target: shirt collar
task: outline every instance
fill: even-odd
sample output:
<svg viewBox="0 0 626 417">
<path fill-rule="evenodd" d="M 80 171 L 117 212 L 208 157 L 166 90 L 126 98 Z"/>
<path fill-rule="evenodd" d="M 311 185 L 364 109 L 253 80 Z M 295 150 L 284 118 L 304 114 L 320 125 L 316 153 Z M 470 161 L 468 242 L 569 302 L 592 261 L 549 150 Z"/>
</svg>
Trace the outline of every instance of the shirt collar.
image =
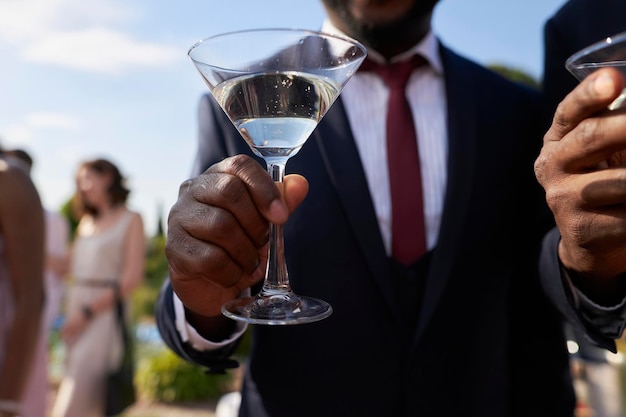
<svg viewBox="0 0 626 417">
<path fill-rule="evenodd" d="M 412 55 L 418 54 L 424 57 L 433 69 L 438 73 L 443 73 L 443 68 L 439 51 L 439 43 L 431 28 L 420 42 L 408 50 L 392 58 L 391 62 L 401 61 Z M 327 17 L 322 25 L 321 32 L 343 36 L 347 36 L 333 25 Z M 376 51 L 368 48 L 368 58 L 380 63 L 385 61 L 382 55 Z"/>
</svg>

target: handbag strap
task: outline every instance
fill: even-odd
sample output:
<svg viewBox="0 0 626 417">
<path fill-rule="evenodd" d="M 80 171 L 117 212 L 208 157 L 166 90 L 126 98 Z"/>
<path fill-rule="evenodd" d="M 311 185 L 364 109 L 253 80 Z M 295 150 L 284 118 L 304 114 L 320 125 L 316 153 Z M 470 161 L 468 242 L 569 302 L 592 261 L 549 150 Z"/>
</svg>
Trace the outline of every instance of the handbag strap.
<svg viewBox="0 0 626 417">
<path fill-rule="evenodd" d="M 119 283 L 115 282 L 112 286 L 114 291 L 116 313 L 117 319 L 122 335 L 124 343 L 127 344 L 130 342 L 130 338 L 128 330 L 126 324 L 124 310 L 124 304 L 122 299 L 121 294 Z"/>
</svg>

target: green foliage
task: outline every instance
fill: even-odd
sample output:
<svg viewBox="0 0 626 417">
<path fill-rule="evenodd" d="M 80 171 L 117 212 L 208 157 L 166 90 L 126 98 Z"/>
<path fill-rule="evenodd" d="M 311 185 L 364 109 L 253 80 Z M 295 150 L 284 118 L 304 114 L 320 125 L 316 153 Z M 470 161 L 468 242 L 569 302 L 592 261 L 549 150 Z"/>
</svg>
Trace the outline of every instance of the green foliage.
<svg viewBox="0 0 626 417">
<path fill-rule="evenodd" d="M 152 319 L 153 317 L 159 292 L 159 288 L 154 288 L 144 284 L 134 291 L 131 297 L 131 309 L 133 322 L 137 322 L 143 319 L 148 318 Z"/>
<path fill-rule="evenodd" d="M 165 249 L 166 237 L 161 234 L 157 234 L 148 240 L 145 267 L 145 283 L 150 287 L 159 289 L 168 273 L 168 268 L 167 259 L 165 255 Z"/>
<path fill-rule="evenodd" d="M 513 81 L 528 85 L 533 88 L 538 89 L 541 87 L 540 82 L 533 77 L 527 73 L 521 70 L 513 68 L 508 67 L 504 65 L 498 64 L 490 64 L 488 68 Z"/>
<path fill-rule="evenodd" d="M 135 381 L 141 396 L 150 400 L 170 403 L 175 402 L 217 399 L 223 394 L 232 390 L 234 375 L 230 373 L 222 375 L 212 375 L 206 374 L 204 368 L 194 365 L 183 360 L 168 349 L 163 349 L 152 356 L 143 360 L 136 373 Z"/>
<path fill-rule="evenodd" d="M 78 224 L 78 220 L 74 216 L 72 208 L 72 198 L 70 198 L 60 207 L 59 212 L 67 219 L 70 226 L 70 240 L 73 240 L 76 230 Z"/>
<path fill-rule="evenodd" d="M 145 279 L 143 285 L 135 291 L 132 298 L 133 306 L 133 310 L 136 319 L 148 316 L 153 316 L 159 291 L 168 272 L 168 268 L 167 259 L 165 255 L 165 249 L 166 237 L 161 233 L 157 233 L 156 235 L 148 239 L 145 263 Z"/>
</svg>

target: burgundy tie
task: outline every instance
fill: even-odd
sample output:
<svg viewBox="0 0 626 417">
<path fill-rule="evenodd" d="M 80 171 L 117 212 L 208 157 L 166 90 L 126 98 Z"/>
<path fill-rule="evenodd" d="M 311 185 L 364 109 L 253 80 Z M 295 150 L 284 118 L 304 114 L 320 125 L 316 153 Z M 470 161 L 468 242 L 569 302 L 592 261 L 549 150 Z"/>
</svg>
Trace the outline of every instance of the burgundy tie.
<svg viewBox="0 0 626 417">
<path fill-rule="evenodd" d="M 418 260 L 426 251 L 426 244 L 423 208 L 421 175 L 416 133 L 411 110 L 405 92 L 405 88 L 412 71 L 416 68 L 425 64 L 425 60 L 420 56 L 415 56 L 412 60 L 385 65 L 380 65 L 367 60 L 361 65 L 361 70 L 376 72 L 382 79 L 390 90 L 386 121 L 387 149 L 392 212 L 392 257 L 398 262 L 404 265 L 409 265 Z"/>
</svg>

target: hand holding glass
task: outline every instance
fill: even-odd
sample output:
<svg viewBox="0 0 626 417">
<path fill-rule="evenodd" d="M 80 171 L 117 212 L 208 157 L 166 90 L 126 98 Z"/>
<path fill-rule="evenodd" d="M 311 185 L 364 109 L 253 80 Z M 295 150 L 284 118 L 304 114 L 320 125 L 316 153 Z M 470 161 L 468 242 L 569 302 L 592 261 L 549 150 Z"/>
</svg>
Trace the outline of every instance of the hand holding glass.
<svg viewBox="0 0 626 417">
<path fill-rule="evenodd" d="M 283 181 L 287 160 L 298 152 L 366 56 L 366 49 L 354 40 L 313 31 L 292 29 L 258 29 L 228 33 L 204 39 L 191 47 L 188 54 L 212 94 L 254 153 L 265 160 L 269 175 L 278 183 Z M 291 288 L 284 255 L 282 226 L 270 224 L 268 262 L 263 288 L 258 295 L 233 300 L 222 307 L 223 314 L 233 319 L 258 324 L 294 324 L 318 321 L 332 314 L 332 307 L 323 300 L 296 295 Z"/>
</svg>

